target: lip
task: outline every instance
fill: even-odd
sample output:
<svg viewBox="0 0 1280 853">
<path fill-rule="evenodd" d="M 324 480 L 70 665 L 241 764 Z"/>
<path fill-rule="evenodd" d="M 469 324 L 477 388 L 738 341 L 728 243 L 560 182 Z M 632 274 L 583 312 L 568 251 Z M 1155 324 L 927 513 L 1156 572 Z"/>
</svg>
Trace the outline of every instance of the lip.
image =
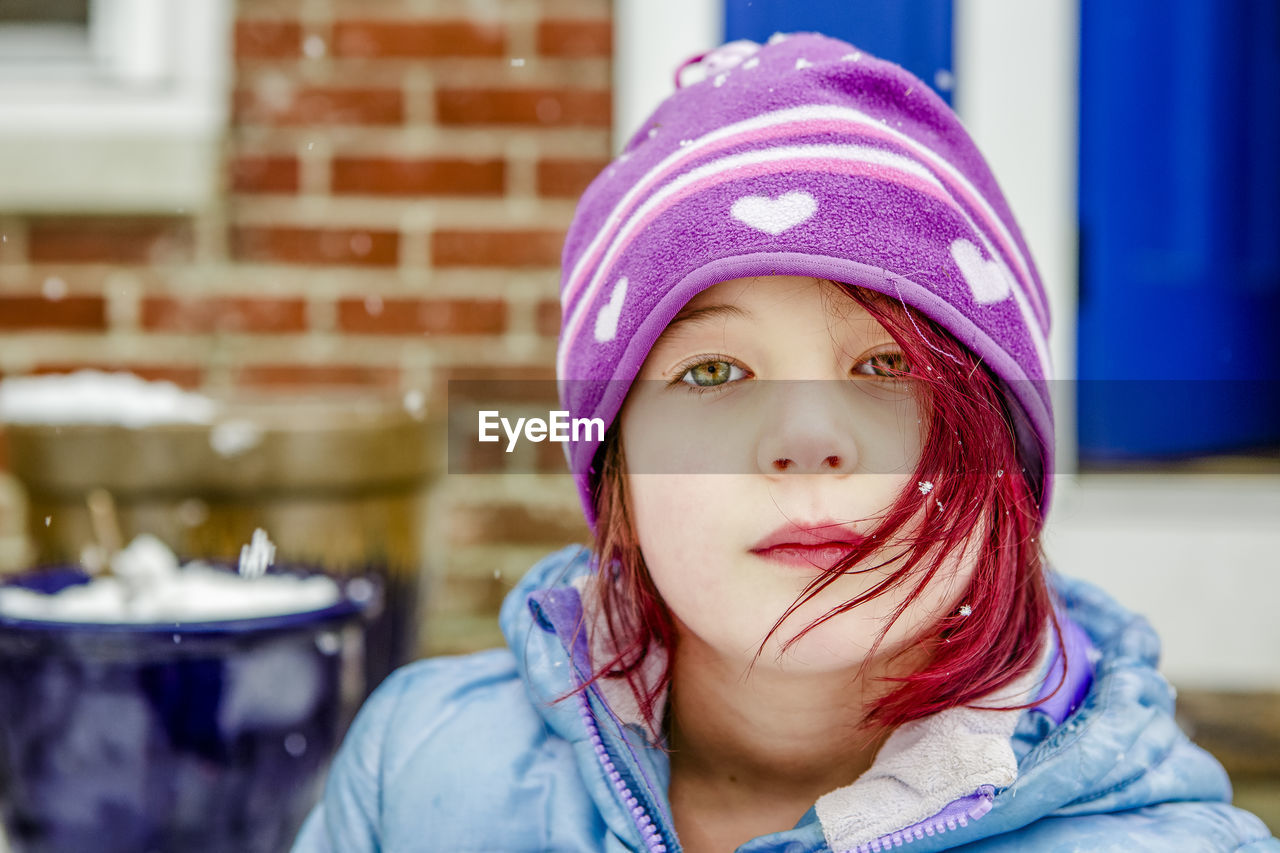
<svg viewBox="0 0 1280 853">
<path fill-rule="evenodd" d="M 802 524 L 791 523 L 775 530 L 755 544 L 749 551 L 767 560 L 794 567 L 830 569 L 848 555 L 865 537 L 851 526 L 831 520 Z"/>
</svg>

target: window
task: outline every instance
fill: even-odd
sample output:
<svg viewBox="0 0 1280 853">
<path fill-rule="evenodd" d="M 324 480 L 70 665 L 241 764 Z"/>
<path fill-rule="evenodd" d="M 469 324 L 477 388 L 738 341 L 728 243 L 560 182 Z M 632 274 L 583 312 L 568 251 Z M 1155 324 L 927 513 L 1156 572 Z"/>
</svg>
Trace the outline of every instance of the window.
<svg viewBox="0 0 1280 853">
<path fill-rule="evenodd" d="M 168 212 L 200 206 L 216 189 L 219 143 L 226 121 L 231 1 L 227 0 L 9 0 L 0 6 L 0 210 L 29 212 Z"/>
</svg>

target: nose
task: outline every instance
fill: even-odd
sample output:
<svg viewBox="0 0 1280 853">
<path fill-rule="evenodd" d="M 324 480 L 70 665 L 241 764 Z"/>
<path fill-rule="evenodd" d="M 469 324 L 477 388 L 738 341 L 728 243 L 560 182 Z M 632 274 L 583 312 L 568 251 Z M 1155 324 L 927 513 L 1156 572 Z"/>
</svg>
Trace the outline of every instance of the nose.
<svg viewBox="0 0 1280 853">
<path fill-rule="evenodd" d="M 777 382 L 772 383 L 775 394 L 758 443 L 757 460 L 759 471 L 768 476 L 803 473 L 851 474 L 858 465 L 858 449 L 852 424 L 831 393 L 830 383 L 818 381 L 798 382 Z"/>
</svg>

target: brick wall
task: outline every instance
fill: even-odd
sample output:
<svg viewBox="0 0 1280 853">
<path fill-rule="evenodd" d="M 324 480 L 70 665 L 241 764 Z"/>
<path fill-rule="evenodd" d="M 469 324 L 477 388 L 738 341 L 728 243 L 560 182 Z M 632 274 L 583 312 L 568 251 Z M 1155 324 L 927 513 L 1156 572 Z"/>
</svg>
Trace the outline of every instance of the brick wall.
<svg viewBox="0 0 1280 853">
<path fill-rule="evenodd" d="M 553 376 L 559 250 L 577 195 L 610 154 L 610 3 L 602 0 L 242 0 L 237 9 L 232 119 L 225 145 L 222 195 L 207 209 L 152 216 L 24 216 L 0 212 L 0 372 L 10 375 L 92 367 L 123 369 L 197 388 L 291 389 L 353 384 L 391 393 L 419 389 L 438 407 L 451 376 Z M 571 483 L 544 454 L 522 475 L 446 478 L 431 496 L 432 561 L 439 569 L 427 646 L 432 652 L 469 648 L 497 640 L 492 618 L 502 594 L 528 565 L 551 547 L 585 537 Z"/>
</svg>

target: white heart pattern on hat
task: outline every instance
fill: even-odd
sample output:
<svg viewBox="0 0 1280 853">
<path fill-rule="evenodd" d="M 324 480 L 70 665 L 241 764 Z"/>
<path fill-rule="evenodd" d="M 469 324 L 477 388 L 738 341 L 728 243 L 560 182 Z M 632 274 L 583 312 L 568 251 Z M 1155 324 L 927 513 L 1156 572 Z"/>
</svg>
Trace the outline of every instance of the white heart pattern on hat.
<svg viewBox="0 0 1280 853">
<path fill-rule="evenodd" d="M 817 212 L 817 201 L 810 193 L 802 191 L 791 191 L 775 199 L 754 195 L 739 198 L 732 206 L 731 214 L 734 218 L 755 229 L 775 236 L 810 219 Z"/>
<path fill-rule="evenodd" d="M 597 314 L 594 329 L 595 339 L 600 343 L 605 343 L 614 339 L 616 335 L 618 323 L 628 287 L 628 279 L 624 276 L 616 282 L 608 302 L 602 306 Z"/>
<path fill-rule="evenodd" d="M 1010 296 L 1013 286 L 1012 275 L 1005 265 L 997 259 L 988 260 L 984 259 L 980 250 L 975 244 L 965 238 L 957 238 L 950 246 L 951 254 L 964 278 L 975 301 L 980 304 L 991 304 L 1005 300 Z"/>
</svg>

